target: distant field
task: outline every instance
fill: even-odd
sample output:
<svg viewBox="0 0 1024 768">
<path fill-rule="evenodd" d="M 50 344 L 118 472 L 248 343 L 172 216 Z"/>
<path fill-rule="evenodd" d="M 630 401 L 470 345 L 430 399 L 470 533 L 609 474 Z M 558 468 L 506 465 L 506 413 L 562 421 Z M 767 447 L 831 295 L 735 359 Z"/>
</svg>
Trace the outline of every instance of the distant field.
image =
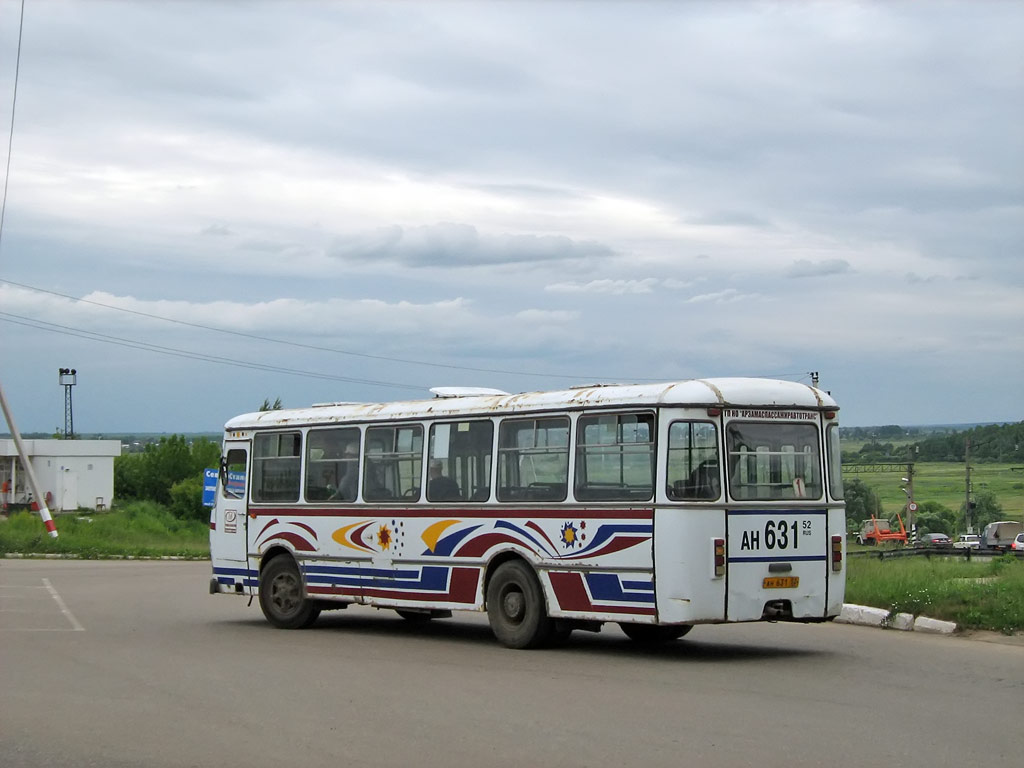
<svg viewBox="0 0 1024 768">
<path fill-rule="evenodd" d="M 923 462 L 915 464 L 914 493 L 916 502 L 934 501 L 955 510 L 961 507 L 965 499 L 965 468 L 963 464 L 946 462 Z M 974 492 L 987 491 L 993 493 L 1003 508 L 1007 519 L 1024 520 L 1024 466 L 1018 464 L 972 464 L 971 478 Z M 844 480 L 858 479 L 877 493 L 886 512 L 891 514 L 902 509 L 906 499 L 900 488 L 904 484 L 901 479 L 906 474 L 901 471 L 886 473 L 875 472 L 855 473 L 844 471 Z"/>
<path fill-rule="evenodd" d="M 872 443 L 891 444 L 894 448 L 894 452 L 898 455 L 907 453 L 907 448 L 915 443 L 922 441 L 922 435 L 914 435 L 894 438 L 876 439 L 858 439 L 842 438 L 842 450 L 844 454 L 854 453 L 858 452 L 867 444 Z"/>
</svg>

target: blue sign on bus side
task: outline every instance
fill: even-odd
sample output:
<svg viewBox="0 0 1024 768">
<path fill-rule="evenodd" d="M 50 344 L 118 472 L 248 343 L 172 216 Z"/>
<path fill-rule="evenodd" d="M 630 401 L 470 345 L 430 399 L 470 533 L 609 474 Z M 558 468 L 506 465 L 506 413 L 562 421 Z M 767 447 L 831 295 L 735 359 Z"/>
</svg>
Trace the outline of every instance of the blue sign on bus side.
<svg viewBox="0 0 1024 768">
<path fill-rule="evenodd" d="M 204 470 L 203 506 L 211 507 L 215 505 L 216 493 L 218 481 L 218 470 L 208 468 Z M 244 495 L 245 487 L 245 472 L 228 472 L 227 488 L 228 495 L 239 499 Z"/>
</svg>

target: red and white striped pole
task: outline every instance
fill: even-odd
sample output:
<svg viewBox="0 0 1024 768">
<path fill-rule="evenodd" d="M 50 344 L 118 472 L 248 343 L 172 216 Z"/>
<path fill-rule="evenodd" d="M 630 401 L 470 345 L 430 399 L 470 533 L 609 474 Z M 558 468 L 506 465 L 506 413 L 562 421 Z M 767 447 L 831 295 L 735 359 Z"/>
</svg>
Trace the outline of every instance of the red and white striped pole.
<svg viewBox="0 0 1024 768">
<path fill-rule="evenodd" d="M 39 485 L 33 468 L 24 449 L 20 434 L 13 419 L 2 385 L 0 385 L 0 405 L 2 409 L 20 457 L 21 463 L 27 475 L 39 508 L 39 513 L 50 536 L 54 538 L 59 536 L 47 506 L 44 494 L 40 492 Z"/>
</svg>

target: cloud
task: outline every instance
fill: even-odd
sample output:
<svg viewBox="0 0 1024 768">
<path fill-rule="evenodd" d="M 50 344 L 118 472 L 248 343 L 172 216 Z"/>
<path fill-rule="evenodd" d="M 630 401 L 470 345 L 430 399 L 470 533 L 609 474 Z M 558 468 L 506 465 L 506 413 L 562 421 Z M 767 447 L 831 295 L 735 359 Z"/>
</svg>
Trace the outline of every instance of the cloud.
<svg viewBox="0 0 1024 768">
<path fill-rule="evenodd" d="M 544 291 L 555 293 L 584 293 L 607 294 L 643 294 L 652 293 L 661 281 L 655 278 L 645 278 L 641 279 L 623 280 L 602 279 L 594 280 L 585 283 L 573 282 L 567 282 L 557 283 L 545 286 Z"/>
<path fill-rule="evenodd" d="M 767 228 L 771 226 L 771 222 L 764 218 L 753 213 L 742 211 L 719 210 L 707 213 L 696 217 L 689 222 L 701 226 L 726 226 L 760 228 Z"/>
<path fill-rule="evenodd" d="M 745 294 L 734 288 L 730 288 L 720 291 L 711 293 L 696 295 L 686 300 L 686 304 L 696 304 L 709 303 L 720 304 L 735 303 L 741 301 L 748 300 L 757 297 L 755 293 Z"/>
<path fill-rule="evenodd" d="M 814 262 L 804 259 L 793 262 L 785 274 L 789 277 L 794 278 L 819 277 L 840 274 L 850 271 L 850 264 L 844 259 L 837 258 Z"/>
<path fill-rule="evenodd" d="M 208 226 L 201 230 L 200 234 L 204 235 L 223 236 L 233 235 L 232 230 L 222 223 L 216 223 Z"/>
<path fill-rule="evenodd" d="M 336 237 L 328 248 L 328 257 L 353 262 L 377 261 L 394 262 L 413 267 L 426 268 L 488 266 L 537 262 L 557 262 L 561 264 L 586 259 L 605 259 L 613 254 L 612 248 L 593 241 L 578 241 L 561 235 L 481 234 L 475 226 L 464 224 L 440 223 L 435 225 L 411 227 L 394 225 L 370 231 Z"/>
</svg>

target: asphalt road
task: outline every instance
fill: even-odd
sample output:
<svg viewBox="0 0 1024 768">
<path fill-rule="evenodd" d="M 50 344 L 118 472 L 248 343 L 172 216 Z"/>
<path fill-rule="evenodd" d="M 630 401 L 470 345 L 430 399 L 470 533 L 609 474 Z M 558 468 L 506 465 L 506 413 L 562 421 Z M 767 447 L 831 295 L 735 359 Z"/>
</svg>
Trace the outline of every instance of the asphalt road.
<svg viewBox="0 0 1024 768">
<path fill-rule="evenodd" d="M 837 625 L 768 624 L 696 627 L 687 638 L 655 653 L 639 650 L 614 627 L 597 634 L 575 633 L 566 647 L 537 651 L 509 651 L 493 641 L 483 616 L 464 614 L 423 626 L 411 625 L 390 612 L 359 608 L 324 614 L 312 630 L 273 630 L 244 598 L 208 595 L 209 564 L 196 562 L 0 561 L 0 764 L 7 768 L 58 766 L 445 766 L 829 766 L 1020 766 L 1024 760 L 1024 646 Z"/>
</svg>

